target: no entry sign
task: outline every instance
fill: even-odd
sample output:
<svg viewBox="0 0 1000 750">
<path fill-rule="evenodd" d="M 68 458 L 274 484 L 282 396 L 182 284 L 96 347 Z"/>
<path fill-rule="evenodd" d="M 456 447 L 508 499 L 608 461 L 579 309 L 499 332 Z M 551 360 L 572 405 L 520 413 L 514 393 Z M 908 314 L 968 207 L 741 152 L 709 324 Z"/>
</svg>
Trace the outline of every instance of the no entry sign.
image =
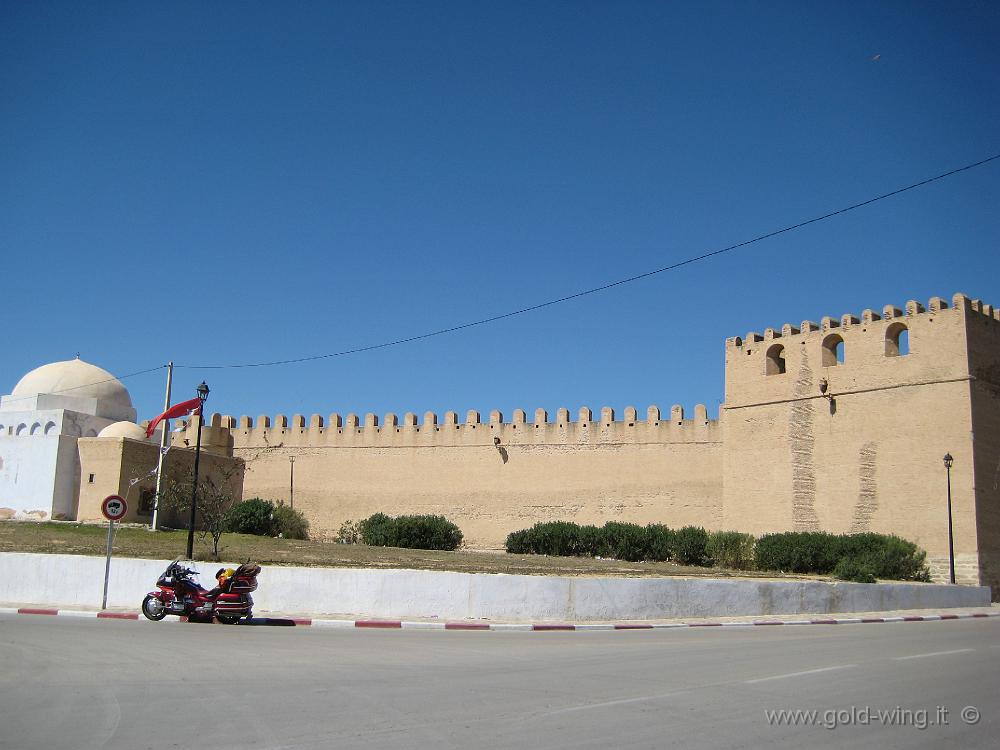
<svg viewBox="0 0 1000 750">
<path fill-rule="evenodd" d="M 127 504 L 124 498 L 117 495 L 109 495 L 102 503 L 101 509 L 105 518 L 110 521 L 118 521 L 126 515 L 127 511 Z"/>
</svg>

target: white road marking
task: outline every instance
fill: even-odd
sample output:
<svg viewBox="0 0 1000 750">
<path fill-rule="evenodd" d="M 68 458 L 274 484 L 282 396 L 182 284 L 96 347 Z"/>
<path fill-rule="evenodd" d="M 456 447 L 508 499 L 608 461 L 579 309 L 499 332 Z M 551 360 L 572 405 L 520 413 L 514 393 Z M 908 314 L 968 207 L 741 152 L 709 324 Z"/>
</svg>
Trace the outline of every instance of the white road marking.
<svg viewBox="0 0 1000 750">
<path fill-rule="evenodd" d="M 955 654 L 975 651 L 971 648 L 967 648 L 963 649 L 959 649 L 946 651 L 933 652 L 899 657 L 893 657 L 893 660 L 905 660 L 929 657 Z"/>
<path fill-rule="evenodd" d="M 769 681 L 807 675 L 815 674 L 856 667 L 856 664 L 849 664 L 845 665 L 841 665 L 789 673 L 754 679 L 745 681 L 745 684 L 754 684 Z"/>
</svg>

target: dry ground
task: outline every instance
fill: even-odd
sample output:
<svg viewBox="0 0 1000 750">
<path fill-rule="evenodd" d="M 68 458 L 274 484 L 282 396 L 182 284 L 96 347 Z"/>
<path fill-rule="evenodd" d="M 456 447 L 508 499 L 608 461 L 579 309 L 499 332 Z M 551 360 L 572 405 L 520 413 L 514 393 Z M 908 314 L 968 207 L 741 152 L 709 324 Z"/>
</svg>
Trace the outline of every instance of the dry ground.
<svg viewBox="0 0 1000 750">
<path fill-rule="evenodd" d="M 519 555 L 485 551 L 463 551 L 447 552 L 337 544 L 332 542 L 291 540 L 226 533 L 221 540 L 221 558 L 227 562 L 240 561 L 250 558 L 262 564 L 375 568 L 398 568 L 463 572 L 550 575 L 748 577 L 778 578 L 778 574 L 683 566 L 670 563 L 636 563 L 613 560 Z M 18 522 L 0 521 L 0 552 L 18 552 L 105 555 L 108 525 L 65 522 Z M 152 531 L 142 526 L 124 526 L 117 529 L 114 542 L 114 555 L 123 557 L 171 559 L 186 552 L 187 531 Z M 195 558 L 210 560 L 211 541 L 195 535 Z M 790 578 L 801 578 L 806 576 L 784 576 Z"/>
</svg>

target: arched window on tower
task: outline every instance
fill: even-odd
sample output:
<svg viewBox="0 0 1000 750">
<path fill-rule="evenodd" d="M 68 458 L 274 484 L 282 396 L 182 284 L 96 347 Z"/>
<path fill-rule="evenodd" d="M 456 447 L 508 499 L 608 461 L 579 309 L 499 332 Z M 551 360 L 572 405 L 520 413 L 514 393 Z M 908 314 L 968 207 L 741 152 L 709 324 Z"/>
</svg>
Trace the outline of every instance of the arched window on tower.
<svg viewBox="0 0 1000 750">
<path fill-rule="evenodd" d="M 838 334 L 830 334 L 823 340 L 822 365 L 825 367 L 843 364 L 845 360 L 845 348 L 843 338 Z"/>
<path fill-rule="evenodd" d="M 886 329 L 885 348 L 885 356 L 906 356 L 909 352 L 908 330 L 905 324 L 899 322 L 895 322 Z"/>
<path fill-rule="evenodd" d="M 767 350 L 765 364 L 765 375 L 785 374 L 786 370 L 785 351 L 783 344 L 774 344 Z"/>
</svg>

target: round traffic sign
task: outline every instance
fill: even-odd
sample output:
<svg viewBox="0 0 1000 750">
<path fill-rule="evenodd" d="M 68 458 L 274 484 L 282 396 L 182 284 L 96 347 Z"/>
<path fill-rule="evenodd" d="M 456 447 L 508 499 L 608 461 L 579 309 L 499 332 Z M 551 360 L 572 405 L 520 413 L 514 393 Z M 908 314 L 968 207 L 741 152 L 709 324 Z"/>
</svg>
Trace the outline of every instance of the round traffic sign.
<svg viewBox="0 0 1000 750">
<path fill-rule="evenodd" d="M 127 511 L 127 503 L 121 496 L 115 495 L 109 495 L 102 503 L 101 510 L 106 519 L 110 521 L 118 521 L 126 515 Z"/>
</svg>

